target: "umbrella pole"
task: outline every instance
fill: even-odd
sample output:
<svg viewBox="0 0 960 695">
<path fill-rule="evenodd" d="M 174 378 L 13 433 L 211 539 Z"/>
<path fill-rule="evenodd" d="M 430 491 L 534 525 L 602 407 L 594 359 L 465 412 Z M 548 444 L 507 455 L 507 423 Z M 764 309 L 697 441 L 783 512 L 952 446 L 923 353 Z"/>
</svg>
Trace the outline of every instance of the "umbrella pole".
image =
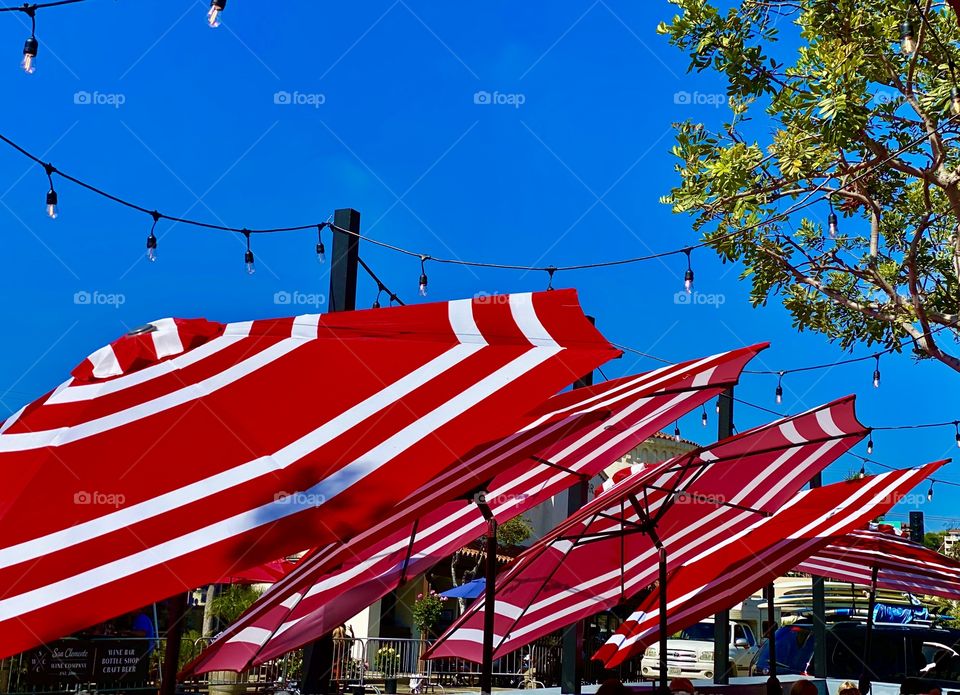
<svg viewBox="0 0 960 695">
<path fill-rule="evenodd" d="M 868 619 L 865 633 L 863 663 L 863 671 L 858 685 L 862 695 L 868 695 L 871 689 L 871 685 L 870 676 L 871 672 L 870 665 L 872 636 L 876 603 L 876 597 L 878 578 L 878 566 L 873 566 L 872 571 L 869 598 Z"/>
<path fill-rule="evenodd" d="M 497 522 L 485 499 L 485 493 L 480 493 L 477 503 L 488 525 L 486 544 L 486 581 L 484 599 L 484 626 L 480 683 L 480 690 L 482 695 L 488 695 L 492 694 L 495 614 L 496 563 L 497 543 Z"/>
<path fill-rule="evenodd" d="M 767 683 L 767 691 L 768 695 L 782 695 L 783 689 L 781 684 L 777 677 L 776 638 L 776 632 L 777 628 L 775 616 L 775 586 L 772 582 L 766 587 L 767 595 L 767 627 L 769 650 L 768 648 L 769 664 L 769 677 Z"/>
<path fill-rule="evenodd" d="M 659 549 L 659 633 L 659 657 L 660 679 L 659 688 L 661 695 L 666 695 L 670 692 L 668 684 L 667 645 L 667 628 L 667 553 L 666 548 L 661 545 Z"/>
</svg>

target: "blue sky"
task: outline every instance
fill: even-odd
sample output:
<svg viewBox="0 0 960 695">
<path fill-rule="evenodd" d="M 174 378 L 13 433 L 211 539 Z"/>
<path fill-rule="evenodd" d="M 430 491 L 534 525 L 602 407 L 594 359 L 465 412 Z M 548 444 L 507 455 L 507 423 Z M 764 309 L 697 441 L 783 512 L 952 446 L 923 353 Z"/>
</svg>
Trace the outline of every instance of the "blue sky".
<svg viewBox="0 0 960 695">
<path fill-rule="evenodd" d="M 654 32 L 657 23 L 673 15 L 667 2 L 496 2 L 478 6 L 397 0 L 345 3 L 229 1 L 223 27 L 207 28 L 204 2 L 89 2 L 38 12 L 39 69 L 29 77 L 16 67 L 28 29 L 18 12 L 0 16 L 0 88 L 7 97 L 2 132 L 67 172 L 151 209 L 233 226 L 276 226 L 322 221 L 337 207 L 357 207 L 367 235 L 432 255 L 527 264 L 575 264 L 674 249 L 696 241 L 689 221 L 657 202 L 674 182 L 671 123 L 690 118 L 710 124 L 723 122 L 722 85 L 709 76 L 686 74 L 687 59 Z M 61 218 L 45 218 L 43 170 L 0 146 L 0 277 L 8 336 L 0 369 L 0 413 L 6 414 L 60 382 L 81 358 L 130 328 L 164 316 L 202 316 L 223 322 L 291 313 L 273 299 L 277 292 L 296 292 L 307 302 L 326 292 L 328 279 L 314 257 L 315 234 L 305 233 L 254 238 L 258 273 L 246 276 L 239 237 L 161 222 L 158 263 L 143 258 L 150 217 L 119 208 L 63 181 L 59 186 Z M 754 365 L 775 371 L 845 357 L 818 334 L 798 334 L 777 301 L 752 310 L 738 266 L 725 265 L 703 249 L 693 256 L 698 291 L 722 297 L 722 305 L 677 305 L 684 267 L 681 259 L 557 276 L 555 286 L 574 286 L 609 340 L 677 360 L 766 340 L 774 344 Z M 860 418 L 872 427 L 960 418 L 956 374 L 935 363 L 917 364 L 905 355 L 883 357 L 881 389 L 871 387 L 872 362 L 787 377 L 783 410 L 793 412 L 851 393 L 858 393 Z M 545 288 L 545 275 L 429 265 L 430 300 Z M 876 433 L 874 458 L 899 467 L 958 454 L 951 430 Z M 364 245 L 360 253 L 405 301 L 417 301 L 418 261 Z M 922 505 L 932 529 L 955 517 L 960 489 L 940 485 L 932 503 Z M 746 376 L 738 396 L 772 408 L 776 377 Z M 712 410 L 707 432 L 695 413 L 680 423 L 684 436 L 706 442 L 716 426 Z M 610 377 L 651 368 L 654 363 L 629 355 L 603 370 Z M 768 415 L 739 405 L 735 420 L 740 430 L 763 423 Z M 845 457 L 831 468 L 827 479 L 841 478 L 860 463 Z M 372 303 L 375 288 L 361 278 L 360 304 Z M 77 304 L 77 292 L 94 293 L 104 304 Z M 955 463 L 941 477 L 960 481 Z M 476 103 L 480 91 L 500 103 Z"/>
</svg>

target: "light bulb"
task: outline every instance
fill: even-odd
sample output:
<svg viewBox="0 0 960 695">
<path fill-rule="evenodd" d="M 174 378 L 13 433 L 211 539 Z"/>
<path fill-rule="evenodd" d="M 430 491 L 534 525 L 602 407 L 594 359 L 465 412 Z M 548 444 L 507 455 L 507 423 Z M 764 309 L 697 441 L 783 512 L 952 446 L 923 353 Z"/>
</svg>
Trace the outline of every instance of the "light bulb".
<svg viewBox="0 0 960 695">
<path fill-rule="evenodd" d="M 316 250 L 317 260 L 320 265 L 324 264 L 326 260 L 325 255 L 325 249 L 324 245 L 322 241 L 317 243 Z"/>
<path fill-rule="evenodd" d="M 253 252 L 248 249 L 245 253 L 245 262 L 246 270 L 249 275 L 253 275 L 256 271 Z"/>
<path fill-rule="evenodd" d="M 221 22 L 220 17 L 221 12 L 225 9 L 226 0 L 211 0 L 211 4 L 207 14 L 207 20 L 210 27 L 213 28 L 219 27 Z"/>
<path fill-rule="evenodd" d="M 775 391 L 775 399 L 777 404 L 781 404 L 783 396 L 783 390 L 782 385 L 778 384 Z"/>
<path fill-rule="evenodd" d="M 900 26 L 901 51 L 905 55 L 912 55 L 915 51 L 917 47 L 911 22 L 909 20 L 905 20 Z"/>
<path fill-rule="evenodd" d="M 866 476 L 865 465 L 862 465 L 860 470 L 859 475 L 860 478 L 864 478 Z"/>
<path fill-rule="evenodd" d="M 718 414 L 719 416 L 720 410 L 720 403 L 719 398 L 716 402 L 716 406 L 715 408 L 716 414 Z"/>
<path fill-rule="evenodd" d="M 705 409 L 703 409 L 701 421 L 702 421 L 702 424 L 705 428 L 708 424 L 708 420 L 707 413 Z"/>
<path fill-rule="evenodd" d="M 155 262 L 157 259 L 157 240 L 152 230 L 146 242 L 147 254 L 148 261 Z"/>
<path fill-rule="evenodd" d="M 46 214 L 52 219 L 56 219 L 58 216 L 58 197 L 56 192 L 52 187 L 46 195 Z"/>
<path fill-rule="evenodd" d="M 874 388 L 879 388 L 880 382 L 880 370 L 876 369 L 873 374 L 873 384 Z"/>
<path fill-rule="evenodd" d="M 960 433 L 959 433 L 955 436 L 955 440 L 958 448 L 960 448 Z"/>
<path fill-rule="evenodd" d="M 828 230 L 830 238 L 833 239 L 837 237 L 838 231 L 838 219 L 836 214 L 832 210 L 828 215 Z"/>
<path fill-rule="evenodd" d="M 428 281 L 426 273 L 422 273 L 419 280 L 419 292 L 420 296 L 427 296 L 427 291 Z"/>
<path fill-rule="evenodd" d="M 680 442 L 681 440 L 681 435 L 680 430 L 678 424 L 676 424 L 675 427 L 674 433 L 674 437 L 675 441 Z"/>
<path fill-rule="evenodd" d="M 872 436 L 868 439 L 867 448 L 867 454 L 869 455 L 873 453 L 873 443 Z"/>
<path fill-rule="evenodd" d="M 928 502 L 932 501 L 934 494 L 933 484 L 932 481 L 929 489 L 927 495 Z"/>
<path fill-rule="evenodd" d="M 694 275 L 693 270 L 689 269 L 685 271 L 684 281 L 684 285 L 685 289 L 688 294 L 692 293 L 693 286 L 694 280 Z"/>
<path fill-rule="evenodd" d="M 34 74 L 36 67 L 36 58 L 38 51 L 38 41 L 34 36 L 30 36 L 25 42 L 23 50 L 23 58 L 21 62 L 21 67 L 26 74 Z"/>
</svg>

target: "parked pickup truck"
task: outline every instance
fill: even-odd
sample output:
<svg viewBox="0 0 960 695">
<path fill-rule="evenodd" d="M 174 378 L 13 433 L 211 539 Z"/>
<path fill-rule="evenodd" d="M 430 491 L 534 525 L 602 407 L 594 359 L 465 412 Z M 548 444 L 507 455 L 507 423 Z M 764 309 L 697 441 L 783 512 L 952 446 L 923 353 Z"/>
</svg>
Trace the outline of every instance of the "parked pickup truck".
<svg viewBox="0 0 960 695">
<path fill-rule="evenodd" d="M 683 677 L 691 679 L 714 679 L 714 620 L 706 619 L 682 630 L 667 640 L 667 656 L 668 678 Z M 730 671 L 732 675 L 748 675 L 751 662 L 758 650 L 756 638 L 751 627 L 745 623 L 730 621 Z M 641 661 L 641 674 L 646 679 L 657 680 L 660 676 L 659 645 L 651 645 L 645 652 Z"/>
</svg>

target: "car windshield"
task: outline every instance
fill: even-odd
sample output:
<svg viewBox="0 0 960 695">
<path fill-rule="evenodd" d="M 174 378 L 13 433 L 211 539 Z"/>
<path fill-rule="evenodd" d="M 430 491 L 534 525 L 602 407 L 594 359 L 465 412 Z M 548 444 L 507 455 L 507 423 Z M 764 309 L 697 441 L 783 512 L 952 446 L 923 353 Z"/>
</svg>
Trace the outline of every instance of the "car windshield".
<svg viewBox="0 0 960 695">
<path fill-rule="evenodd" d="M 714 637 L 714 624 L 703 622 L 688 627 L 682 630 L 674 636 L 675 638 L 689 640 L 713 641 Z"/>
</svg>

